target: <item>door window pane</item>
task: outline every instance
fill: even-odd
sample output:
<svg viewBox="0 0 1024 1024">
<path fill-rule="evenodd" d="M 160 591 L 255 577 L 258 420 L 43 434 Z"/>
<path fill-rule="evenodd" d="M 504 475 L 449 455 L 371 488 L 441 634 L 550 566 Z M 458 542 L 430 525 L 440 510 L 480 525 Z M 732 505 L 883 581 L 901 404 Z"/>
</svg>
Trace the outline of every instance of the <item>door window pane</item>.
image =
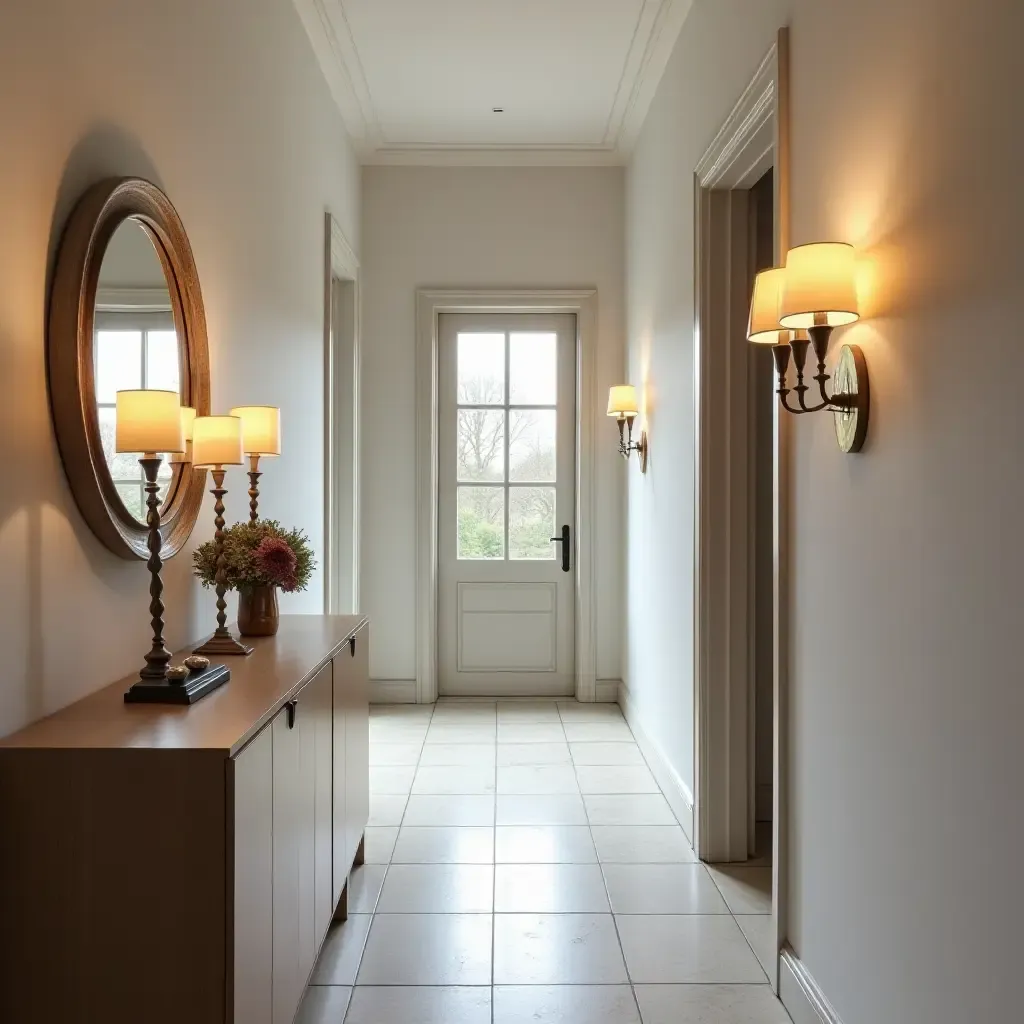
<svg viewBox="0 0 1024 1024">
<path fill-rule="evenodd" d="M 554 559 L 557 555 L 554 543 L 549 539 L 555 535 L 556 492 L 554 488 L 540 487 L 512 487 L 509 492 L 509 559 Z"/>
<path fill-rule="evenodd" d="M 463 559 L 504 559 L 505 491 L 500 487 L 458 487 L 457 507 L 458 521 L 458 558 Z"/>
<path fill-rule="evenodd" d="M 553 333 L 511 333 L 510 338 L 510 404 L 543 405 L 555 405 L 557 401 L 557 336 Z"/>
<path fill-rule="evenodd" d="M 101 330 L 96 332 L 95 360 L 96 384 L 96 400 L 100 403 L 116 403 L 116 391 L 142 388 L 142 360 L 141 355 L 142 331 L 121 331 Z"/>
<path fill-rule="evenodd" d="M 147 374 L 146 387 L 150 389 L 180 391 L 180 374 L 179 357 L 176 334 L 173 330 L 147 331 Z"/>
<path fill-rule="evenodd" d="M 505 455 L 505 414 L 503 410 L 459 409 L 457 415 L 457 479 L 461 482 L 500 482 L 504 480 Z"/>
<path fill-rule="evenodd" d="M 530 482 L 556 482 L 556 441 L 557 413 L 553 410 L 511 410 L 510 415 L 509 479 L 513 481 Z"/>
<path fill-rule="evenodd" d="M 458 333 L 458 405 L 503 405 L 505 400 L 505 335 L 498 333 Z"/>
</svg>

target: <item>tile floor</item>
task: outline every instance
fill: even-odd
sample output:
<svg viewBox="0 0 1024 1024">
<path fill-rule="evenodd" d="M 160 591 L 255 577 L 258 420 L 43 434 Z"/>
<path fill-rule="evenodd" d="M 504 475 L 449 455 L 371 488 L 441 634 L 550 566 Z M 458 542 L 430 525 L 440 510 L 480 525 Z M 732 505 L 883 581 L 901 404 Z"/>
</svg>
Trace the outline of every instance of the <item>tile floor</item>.
<svg viewBox="0 0 1024 1024">
<path fill-rule="evenodd" d="M 349 920 L 330 932 L 303 1002 L 298 1024 L 738 1024 L 788 1024 L 790 1019 L 771 993 L 761 965 L 770 911 L 770 868 L 764 864 L 707 868 L 697 862 L 617 706 L 535 701 L 452 702 L 428 706 L 377 706 L 371 716 L 371 818 L 366 837 L 366 864 L 351 879 Z"/>
</svg>

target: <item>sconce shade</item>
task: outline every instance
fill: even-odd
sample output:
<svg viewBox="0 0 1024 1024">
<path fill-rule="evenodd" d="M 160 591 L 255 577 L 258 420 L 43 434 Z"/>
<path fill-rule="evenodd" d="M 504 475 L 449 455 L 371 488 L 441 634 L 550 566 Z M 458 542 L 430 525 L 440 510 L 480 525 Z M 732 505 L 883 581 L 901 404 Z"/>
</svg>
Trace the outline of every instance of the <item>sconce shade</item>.
<svg viewBox="0 0 1024 1024">
<path fill-rule="evenodd" d="M 630 384 L 610 387 L 607 415 L 611 417 L 621 417 L 636 416 L 638 412 L 635 387 Z"/>
<path fill-rule="evenodd" d="M 118 453 L 182 453 L 185 449 L 178 392 L 159 390 L 123 390 L 116 393 L 116 415 L 115 448 Z"/>
<path fill-rule="evenodd" d="M 779 344 L 782 332 L 779 322 L 779 303 L 786 275 L 786 268 L 773 268 L 759 272 L 755 279 L 751 303 L 747 337 L 749 341 L 760 344 Z"/>
<path fill-rule="evenodd" d="M 785 329 L 807 329 L 818 326 L 836 327 L 852 323 L 859 319 L 856 283 L 855 249 L 846 243 L 814 243 L 793 248 L 788 252 L 779 309 L 779 323 Z"/>
<path fill-rule="evenodd" d="M 228 465 L 239 465 L 243 464 L 242 420 L 236 416 L 211 416 L 195 418 L 193 432 L 193 467 L 198 468 L 206 468 Z"/>
<path fill-rule="evenodd" d="M 196 409 L 189 407 L 181 407 L 180 411 L 183 437 L 186 442 L 191 442 L 193 438 L 194 423 L 197 415 Z"/>
<path fill-rule="evenodd" d="M 243 448 L 245 455 L 277 456 L 281 453 L 280 430 L 280 408 L 265 406 L 247 406 L 232 408 L 230 415 L 239 417 L 242 421 Z"/>
</svg>

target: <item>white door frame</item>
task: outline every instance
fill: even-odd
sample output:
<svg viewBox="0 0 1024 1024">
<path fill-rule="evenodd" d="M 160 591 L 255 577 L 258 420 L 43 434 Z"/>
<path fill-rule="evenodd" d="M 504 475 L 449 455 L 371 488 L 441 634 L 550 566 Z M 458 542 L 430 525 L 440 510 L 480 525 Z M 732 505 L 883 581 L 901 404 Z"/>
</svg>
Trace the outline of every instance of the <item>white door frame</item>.
<svg viewBox="0 0 1024 1024">
<path fill-rule="evenodd" d="M 595 406 L 594 400 L 597 317 L 597 290 L 419 290 L 416 295 L 417 338 L 416 349 L 416 700 L 423 704 L 437 700 L 438 481 L 438 376 L 439 316 L 444 313 L 572 313 L 577 321 L 576 405 L 575 616 L 575 699 L 593 702 L 596 698 L 596 631 L 593 575 L 594 455 L 593 442 Z"/>
<path fill-rule="evenodd" d="M 746 860 L 749 847 L 750 774 L 748 770 L 749 642 L 753 624 L 749 596 L 754 585 L 747 543 L 752 527 L 747 475 L 749 442 L 746 350 L 735 343 L 745 335 L 751 263 L 747 192 L 767 170 L 774 168 L 776 266 L 789 246 L 789 30 L 784 29 L 698 166 L 695 173 L 696 272 L 695 593 L 695 848 L 701 859 L 711 861 Z M 773 540 L 774 667 L 773 692 L 773 926 L 776 951 L 786 937 L 786 744 L 788 721 L 789 420 L 774 403 Z M 778 991 L 778 957 L 770 981 Z"/>
<path fill-rule="evenodd" d="M 360 478 L 359 435 L 360 397 L 360 332 L 359 261 L 334 216 L 328 211 L 325 216 L 324 267 L 324 349 L 325 353 L 324 436 L 325 477 L 324 500 L 324 608 L 326 614 L 356 613 L 359 609 Z"/>
</svg>

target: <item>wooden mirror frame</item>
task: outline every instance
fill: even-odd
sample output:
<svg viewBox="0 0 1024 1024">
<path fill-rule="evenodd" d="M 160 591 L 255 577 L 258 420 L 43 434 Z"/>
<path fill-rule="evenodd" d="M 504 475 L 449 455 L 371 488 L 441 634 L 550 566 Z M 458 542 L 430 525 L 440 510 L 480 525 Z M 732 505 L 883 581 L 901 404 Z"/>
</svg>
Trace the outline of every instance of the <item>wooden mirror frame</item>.
<svg viewBox="0 0 1024 1024">
<path fill-rule="evenodd" d="M 164 272 L 178 341 L 182 405 L 196 408 L 199 417 L 210 414 L 210 378 L 208 344 L 203 303 L 193 255 L 182 222 L 167 196 L 154 184 L 139 178 L 112 178 L 97 183 L 84 194 L 68 218 L 59 247 L 50 295 L 47 335 L 48 380 L 52 414 L 62 462 L 76 502 L 90 528 L 112 552 L 125 559 L 148 559 L 147 526 L 129 513 L 116 490 L 101 444 L 94 376 L 94 319 L 100 270 L 109 241 L 119 226 L 131 217 L 148 233 Z M 186 463 L 172 465 L 173 474 L 161 512 L 162 558 L 166 560 L 179 552 L 194 528 L 204 496 L 206 473 Z"/>
</svg>

